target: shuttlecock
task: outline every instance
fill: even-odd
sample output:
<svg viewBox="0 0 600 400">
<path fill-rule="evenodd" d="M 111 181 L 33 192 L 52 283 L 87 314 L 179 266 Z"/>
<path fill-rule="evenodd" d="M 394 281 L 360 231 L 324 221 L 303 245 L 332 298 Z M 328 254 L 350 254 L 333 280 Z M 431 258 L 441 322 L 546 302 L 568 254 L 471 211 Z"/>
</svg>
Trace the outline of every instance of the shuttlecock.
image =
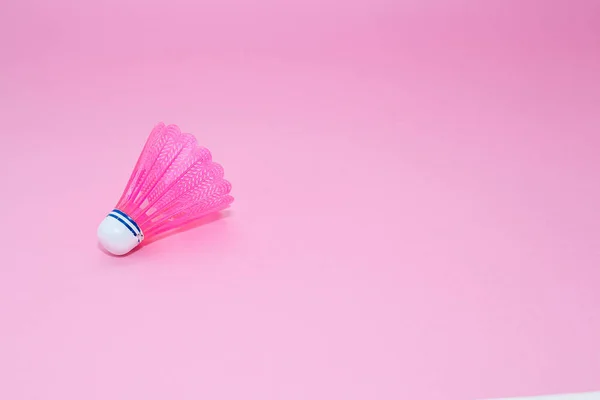
<svg viewBox="0 0 600 400">
<path fill-rule="evenodd" d="M 152 131 L 144 147 L 123 193 L 116 206 L 99 225 L 97 235 L 100 243 L 107 251 L 115 255 L 123 255 L 128 253 L 147 239 L 188 224 L 211 213 L 226 209 L 234 199 L 230 196 L 231 184 L 223 178 L 224 171 L 221 165 L 213 161 L 209 150 L 199 145 L 193 135 L 181 132 L 177 126 L 160 123 Z"/>
</svg>

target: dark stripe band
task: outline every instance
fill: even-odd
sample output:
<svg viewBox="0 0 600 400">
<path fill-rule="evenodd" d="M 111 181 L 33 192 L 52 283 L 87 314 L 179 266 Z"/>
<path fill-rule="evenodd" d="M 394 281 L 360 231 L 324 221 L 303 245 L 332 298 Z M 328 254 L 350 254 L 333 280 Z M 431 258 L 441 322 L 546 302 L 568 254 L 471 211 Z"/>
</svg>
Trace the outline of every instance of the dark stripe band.
<svg viewBox="0 0 600 400">
<path fill-rule="evenodd" d="M 134 237 L 137 237 L 138 235 L 127 223 L 127 222 L 118 216 L 113 214 L 108 214 L 108 216 L 113 218 L 119 221 L 132 233 Z M 138 240 L 139 242 L 139 237 Z"/>
<path fill-rule="evenodd" d="M 141 233 L 141 230 L 138 225 L 133 219 L 123 212 L 117 209 L 115 209 L 111 212 L 113 212 L 120 215 L 120 216 L 125 218 L 137 229 L 138 233 Z"/>
</svg>

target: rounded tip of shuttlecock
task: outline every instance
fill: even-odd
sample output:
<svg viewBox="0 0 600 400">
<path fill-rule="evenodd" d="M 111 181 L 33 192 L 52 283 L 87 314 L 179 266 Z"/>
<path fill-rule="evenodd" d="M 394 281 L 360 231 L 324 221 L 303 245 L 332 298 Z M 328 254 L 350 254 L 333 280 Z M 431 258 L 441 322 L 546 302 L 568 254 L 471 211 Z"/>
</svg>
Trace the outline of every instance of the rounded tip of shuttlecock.
<svg viewBox="0 0 600 400">
<path fill-rule="evenodd" d="M 135 248 L 141 241 L 142 234 L 137 225 L 124 214 L 121 213 L 117 210 L 113 210 L 100 224 L 97 231 L 97 236 L 100 243 L 105 250 L 114 255 L 125 255 Z"/>
</svg>

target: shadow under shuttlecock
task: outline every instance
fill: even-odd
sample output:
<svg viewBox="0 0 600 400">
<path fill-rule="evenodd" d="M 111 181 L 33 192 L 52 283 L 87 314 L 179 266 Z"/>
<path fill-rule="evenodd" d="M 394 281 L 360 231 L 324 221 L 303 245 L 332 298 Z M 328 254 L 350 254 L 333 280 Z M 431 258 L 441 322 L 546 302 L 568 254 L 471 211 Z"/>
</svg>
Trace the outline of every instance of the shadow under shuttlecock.
<svg viewBox="0 0 600 400">
<path fill-rule="evenodd" d="M 97 247 L 104 253 L 110 256 L 118 258 L 125 257 L 134 253 L 155 242 L 173 235 L 185 232 L 216 221 L 226 218 L 231 214 L 231 210 L 224 210 L 219 212 L 213 213 L 197 220 L 177 228 L 145 240 L 138 246 L 128 253 L 123 255 L 115 255 L 109 252 L 99 243 L 97 243 Z"/>
</svg>

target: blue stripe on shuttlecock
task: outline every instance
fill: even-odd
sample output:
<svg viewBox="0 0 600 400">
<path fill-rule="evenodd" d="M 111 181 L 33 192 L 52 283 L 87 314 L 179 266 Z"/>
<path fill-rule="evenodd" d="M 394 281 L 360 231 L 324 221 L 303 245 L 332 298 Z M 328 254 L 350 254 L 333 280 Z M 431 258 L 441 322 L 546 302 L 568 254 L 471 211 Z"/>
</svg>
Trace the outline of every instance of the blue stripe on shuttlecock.
<svg viewBox="0 0 600 400">
<path fill-rule="evenodd" d="M 133 235 L 133 236 L 137 238 L 139 243 L 143 237 L 141 230 L 137 224 L 133 219 L 123 212 L 117 209 L 115 209 L 107 215 L 117 220 L 123 224 Z"/>
<path fill-rule="evenodd" d="M 129 216 L 123 212 L 117 209 L 115 209 L 111 212 L 114 213 L 115 213 L 122 217 L 126 218 L 133 226 L 138 234 L 141 233 L 141 230 L 136 222 Z"/>
</svg>

